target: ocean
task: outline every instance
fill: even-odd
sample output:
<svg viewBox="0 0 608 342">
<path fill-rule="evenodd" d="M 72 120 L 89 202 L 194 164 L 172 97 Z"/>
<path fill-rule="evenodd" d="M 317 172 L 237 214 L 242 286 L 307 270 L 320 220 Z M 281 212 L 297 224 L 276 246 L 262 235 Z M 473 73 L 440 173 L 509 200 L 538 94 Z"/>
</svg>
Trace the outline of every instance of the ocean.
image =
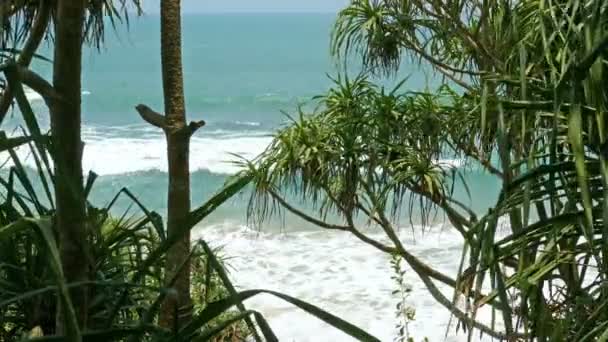
<svg viewBox="0 0 608 342">
<path fill-rule="evenodd" d="M 192 139 L 191 154 L 192 189 L 193 207 L 199 206 L 222 185 L 227 176 L 237 171 L 231 153 L 252 159 L 271 142 L 273 132 L 286 123 L 286 117 L 281 111 L 293 113 L 298 105 L 309 103 L 312 97 L 322 93 L 332 84 L 327 75 L 336 75 L 336 66 L 329 54 L 329 38 L 334 14 L 218 14 L 214 15 L 185 15 L 183 21 L 183 53 L 187 112 L 190 120 L 204 119 L 208 124 Z M 230 201 L 196 229 L 194 235 L 222 248 L 222 254 L 229 258 L 233 279 L 240 289 L 262 288 L 280 291 L 313 303 L 367 330 L 384 341 L 392 341 L 396 334 L 395 307 L 399 299 L 391 293 L 395 289 L 389 257 L 346 234 L 323 231 L 297 219 L 273 220 L 258 227 L 248 226 L 246 217 L 247 193 Z M 151 15 L 131 20 L 129 31 L 121 27 L 116 33 L 108 30 L 106 44 L 100 51 L 88 48 L 84 55 L 83 102 L 84 168 L 100 175 L 89 199 L 95 204 L 104 205 L 123 187 L 127 187 L 150 209 L 165 214 L 167 180 L 164 135 L 155 128 L 143 123 L 134 109 L 135 104 L 144 103 L 162 112 L 162 99 L 158 16 Z M 274 298 L 263 296 L 246 302 L 249 307 L 265 314 L 282 341 L 353 341 L 349 337 L 291 306 Z M 415 254 L 440 270 L 455 275 L 462 250 L 462 240 L 440 216 L 430 227 L 422 228 L 404 221 L 400 233 L 406 246 Z M 435 302 L 411 270 L 405 276 L 414 289 L 408 301 L 417 310 L 416 321 L 409 326 L 416 339 L 459 341 L 466 339 L 466 335 L 458 334 L 448 312 Z M 455 190 L 481 212 L 497 199 L 499 185 L 492 177 L 474 169 L 464 170 L 472 196 L 466 196 L 464 188 Z M 436 85 L 436 81 L 417 65 L 405 63 L 394 79 L 383 80 L 387 85 L 409 76 L 404 89 L 419 90 Z M 48 113 L 39 97 L 30 93 L 36 113 L 43 127 L 48 127 Z M 51 65 L 37 60 L 34 68 L 48 78 L 51 74 Z M 8 130 L 20 123 L 18 113 L 13 113 L 3 129 Z M 349 72 L 357 72 L 358 63 L 350 63 Z M 117 210 L 126 211 L 129 205 L 125 202 Z M 26 163 L 34 163 L 23 151 Z M 48 55 L 50 50 L 46 46 L 41 53 Z M 453 294 L 447 289 L 443 289 L 450 299 Z"/>
</svg>

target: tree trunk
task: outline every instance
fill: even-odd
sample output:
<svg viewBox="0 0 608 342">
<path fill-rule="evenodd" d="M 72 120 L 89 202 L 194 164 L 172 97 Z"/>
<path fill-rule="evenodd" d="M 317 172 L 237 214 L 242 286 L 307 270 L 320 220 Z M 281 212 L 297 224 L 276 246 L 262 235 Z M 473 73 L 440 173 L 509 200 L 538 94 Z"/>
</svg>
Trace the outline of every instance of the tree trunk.
<svg viewBox="0 0 608 342">
<path fill-rule="evenodd" d="M 161 0 L 161 57 L 165 115 L 165 131 L 167 142 L 167 152 L 169 172 L 167 235 L 173 235 L 185 222 L 190 210 L 189 146 L 191 131 L 186 122 L 181 50 L 181 33 L 180 0 Z M 176 293 L 167 297 L 161 308 L 160 319 L 161 326 L 170 327 L 175 326 L 174 317 L 180 312 L 180 308 L 186 308 L 185 318 L 178 321 L 188 321 L 191 303 L 190 294 L 190 267 L 189 262 L 185 263 L 190 251 L 190 234 L 188 233 L 168 251 L 167 258 L 165 283 L 168 287 L 175 277 L 175 281 L 172 287 Z M 181 267 L 181 273 L 176 276 L 177 272 Z"/>
<path fill-rule="evenodd" d="M 81 69 L 84 4 L 84 0 L 58 0 L 56 10 L 55 43 L 53 78 L 54 89 L 61 95 L 61 100 L 54 101 L 50 107 L 52 142 L 52 155 L 54 159 L 56 182 L 55 186 L 56 206 L 56 223 L 58 231 L 60 253 L 65 279 L 68 283 L 84 281 L 88 279 L 87 237 L 83 183 L 81 127 Z M 87 291 L 85 286 L 71 289 L 71 298 L 81 327 L 85 327 L 87 318 Z M 57 317 L 58 334 L 64 333 L 62 316 L 60 308 Z"/>
</svg>

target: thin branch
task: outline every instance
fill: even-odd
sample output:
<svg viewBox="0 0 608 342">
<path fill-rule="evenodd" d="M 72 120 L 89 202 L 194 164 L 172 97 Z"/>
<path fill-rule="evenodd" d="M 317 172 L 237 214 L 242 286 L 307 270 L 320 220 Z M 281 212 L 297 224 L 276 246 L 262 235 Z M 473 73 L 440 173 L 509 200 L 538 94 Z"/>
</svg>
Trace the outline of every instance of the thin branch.
<svg viewBox="0 0 608 342">
<path fill-rule="evenodd" d="M 455 76 L 457 74 L 465 74 L 473 76 L 482 76 L 486 73 L 479 72 L 469 71 L 462 69 L 456 68 L 445 63 L 441 62 L 441 61 L 425 52 L 422 48 L 412 45 L 404 45 L 405 48 L 412 50 L 421 58 L 428 62 L 443 75 L 449 79 L 469 92 L 473 92 L 474 90 L 470 85 Z"/>
<path fill-rule="evenodd" d="M 149 107 L 143 104 L 138 104 L 135 108 L 138 112 L 144 121 L 158 128 L 165 129 L 167 128 L 167 125 L 165 117 L 159 113 L 153 110 Z"/>
<path fill-rule="evenodd" d="M 371 190 L 365 182 L 362 182 L 364 188 L 374 207 L 374 211 L 378 213 L 378 218 L 370 217 L 377 222 L 391 241 L 397 248 L 393 250 L 405 259 L 411 267 L 416 268 L 433 278 L 456 289 L 457 287 L 457 282 L 448 276 L 432 268 L 412 254 L 406 251 L 403 245 L 396 234 L 394 228 L 382 210 L 379 209 L 376 198 L 371 192 Z M 331 193 L 325 187 L 325 190 L 330 198 L 346 216 L 347 220 L 351 216 L 349 213 Z M 352 221 L 349 224 L 351 229 L 356 230 Z M 368 212 L 371 214 L 366 208 L 363 212 Z"/>
<path fill-rule="evenodd" d="M 480 34 L 482 28 L 485 28 L 486 24 L 486 21 L 489 15 L 489 11 L 488 9 L 489 5 L 487 0 L 483 0 L 483 4 L 477 4 L 480 5 L 481 9 L 480 8 L 481 13 L 478 24 L 473 33 L 473 35 L 477 38 L 475 39 L 479 39 L 479 32 Z"/>
<path fill-rule="evenodd" d="M 444 200 L 440 206 L 444 211 L 450 222 L 459 233 L 465 238 L 468 236 L 468 232 L 465 228 L 466 225 L 469 229 L 471 225 L 469 221 L 461 215 Z"/>
<path fill-rule="evenodd" d="M 206 125 L 206 122 L 203 120 L 199 120 L 201 121 L 192 121 L 188 126 L 190 136 L 192 136 L 198 130 Z"/>
<path fill-rule="evenodd" d="M 608 48 L 608 35 L 606 35 L 593 49 L 590 53 L 586 55 L 576 67 L 576 72 L 580 73 L 585 72 L 592 66 L 600 55 L 602 53 Z"/>
<path fill-rule="evenodd" d="M 474 50 L 479 51 L 487 58 L 494 62 L 494 65 L 498 70 L 500 61 L 494 54 L 489 52 L 485 45 L 480 41 L 476 35 L 471 33 L 468 28 L 461 20 L 459 17 L 455 17 L 449 9 L 445 5 L 442 1 L 437 2 L 445 12 L 448 13 L 448 22 L 455 23 L 456 29 L 461 32 L 461 37 L 464 41 L 468 43 L 470 47 Z"/>
<path fill-rule="evenodd" d="M 459 309 L 446 297 L 445 297 L 433 282 L 428 275 L 421 273 L 414 269 L 414 270 L 419 276 L 435 300 L 446 308 L 461 321 L 470 323 L 475 328 L 480 330 L 480 331 L 500 340 L 510 340 L 514 338 L 527 338 L 527 336 L 523 334 L 517 334 L 509 335 L 499 332 L 476 320 L 470 317 L 464 312 Z"/>
<path fill-rule="evenodd" d="M 397 235 L 393 226 L 385 215 L 383 210 L 380 209 L 376 198 L 369 187 L 365 182 L 361 182 L 374 207 L 374 210 L 378 215 L 382 223 L 381 226 L 386 234 L 396 247 L 399 254 L 407 261 L 410 266 L 431 277 L 441 282 L 454 288 L 457 288 L 457 282 L 448 276 L 432 268 L 412 254 L 407 252 Z"/>
<path fill-rule="evenodd" d="M 595 62 L 602 52 L 608 48 L 608 36 L 607 34 L 600 42 L 596 44 L 594 48 L 584 57 L 582 59 L 580 63 L 573 64 L 574 62 L 571 63 L 566 71 L 562 76 L 556 88 L 558 89 L 558 94 L 563 90 L 567 83 L 567 82 L 571 81 L 573 76 L 577 80 L 584 80 L 587 71 Z"/>
<path fill-rule="evenodd" d="M 455 67 L 445 63 L 434 57 L 429 54 L 422 48 L 413 44 L 407 44 L 403 46 L 407 49 L 413 50 L 416 53 L 421 57 L 425 59 L 429 62 L 434 66 L 439 67 L 444 70 L 450 71 L 459 74 L 463 74 L 473 76 L 484 76 L 489 73 L 482 71 L 478 71 L 466 70 Z"/>
<path fill-rule="evenodd" d="M 350 232 L 362 241 L 388 254 L 393 254 L 397 253 L 397 249 L 385 245 L 376 240 L 373 239 L 360 232 L 355 226 L 351 216 L 347 216 L 348 226 L 343 226 L 330 224 L 312 217 L 304 213 L 291 205 L 273 190 L 268 190 L 269 194 L 286 209 L 292 213 L 308 222 L 329 230 L 337 230 Z"/>
<path fill-rule="evenodd" d="M 440 66 L 435 66 L 443 75 L 463 88 L 468 91 L 474 91 L 473 87 L 472 87 L 460 79 L 455 77 L 455 73 L 449 73 Z"/>
<path fill-rule="evenodd" d="M 346 218 L 349 222 L 349 231 L 362 241 L 388 254 L 394 255 L 398 253 L 397 249 L 393 247 L 389 247 L 369 237 L 362 233 L 355 227 L 353 222 L 352 217 Z"/>
<path fill-rule="evenodd" d="M 62 99 L 61 95 L 57 92 L 53 86 L 41 76 L 32 70 L 20 66 L 13 61 L 1 65 L 0 70 L 4 71 L 7 75 L 12 73 L 12 77 L 18 79 L 23 84 L 29 87 L 37 93 L 42 96 L 49 107 L 56 101 L 61 101 Z"/>
<path fill-rule="evenodd" d="M 15 148 L 28 143 L 35 139 L 33 136 L 24 136 L 14 137 L 8 138 L 5 133 L 2 131 L 0 133 L 0 151 L 4 151 Z"/>
<path fill-rule="evenodd" d="M 466 317 L 466 314 L 459 310 L 439 291 L 431 280 L 431 278 L 441 282 L 449 286 L 458 292 L 462 293 L 459 289 L 458 282 L 446 275 L 432 268 L 412 254 L 407 252 L 398 238 L 392 225 L 382 210 L 377 209 L 377 202 L 374 196 L 369 194 L 369 188 L 364 182 L 363 184 L 375 207 L 380 219 L 384 223 L 381 226 L 389 237 L 397 247 L 397 254 L 403 257 L 404 259 L 421 278 L 434 298 L 451 311 L 455 315 L 459 317 Z M 498 334 L 483 324 L 473 321 L 474 326 L 484 331 L 489 334 Z M 463 295 L 477 300 L 485 297 L 484 295 L 475 291 L 471 291 Z M 497 306 L 497 302 L 493 301 L 488 303 L 492 306 Z"/>
<path fill-rule="evenodd" d="M 50 83 L 41 76 L 35 72 L 31 70 L 24 67 L 18 67 L 18 74 L 21 82 L 29 87 L 43 97 L 44 101 L 49 105 L 55 101 L 61 101 L 62 97 Z"/>
<path fill-rule="evenodd" d="M 490 159 L 484 158 L 481 155 L 478 149 L 474 147 L 468 148 L 460 143 L 456 143 L 456 147 L 463 152 L 467 156 L 474 159 L 481 165 L 489 172 L 493 174 L 502 179 L 504 176 L 502 172 L 498 169 L 492 165 Z"/>
<path fill-rule="evenodd" d="M 392 226 L 384 214 L 384 212 L 378 208 L 376 198 L 371 192 L 367 184 L 363 183 L 365 189 L 367 194 L 370 198 L 380 219 L 384 223 L 382 226 L 389 237 L 397 247 L 399 253 L 419 276 L 433 297 L 453 314 L 462 321 L 470 322 L 474 327 L 487 334 L 497 338 L 503 339 L 515 336 L 507 336 L 503 333 L 498 332 L 491 328 L 475 320 L 468 317 L 467 314 L 458 309 L 451 301 L 446 298 L 436 286 L 430 278 L 433 278 L 457 289 L 457 282 L 445 275 L 433 269 L 405 250 L 401 242 L 396 235 Z M 475 298 L 479 296 L 478 293 L 469 293 Z"/>
<path fill-rule="evenodd" d="M 368 215 L 368 217 L 379 225 L 383 224 L 382 223 L 379 218 L 375 215 L 372 214 L 370 210 L 366 208 L 358 201 L 357 201 L 355 205 L 355 207 L 364 212 L 367 217 Z"/>
<path fill-rule="evenodd" d="M 51 1 L 40 1 L 38 11 L 34 23 L 31 28 L 29 37 L 19 55 L 17 62 L 19 66 L 27 68 L 30 64 L 35 53 L 43 39 L 50 19 L 51 5 Z M 0 99 L 0 123 L 3 121 L 9 109 L 13 99 L 13 94 L 9 84 L 7 85 Z"/>
<path fill-rule="evenodd" d="M 291 205 L 286 201 L 277 193 L 271 189 L 266 190 L 275 200 L 289 211 L 308 222 L 323 228 L 333 230 L 349 231 L 349 227 L 340 225 L 330 224 L 321 220 L 312 217 L 299 210 Z"/>
<path fill-rule="evenodd" d="M 473 226 L 474 223 L 477 219 L 477 214 L 470 208 L 466 205 L 460 201 L 452 197 L 446 197 L 444 201 L 452 203 L 466 212 L 471 218 L 468 223 L 468 226 Z"/>
<path fill-rule="evenodd" d="M 391 231 L 392 240 L 394 244 L 397 244 L 397 248 L 387 246 L 367 236 L 359 231 L 356 227 L 352 216 L 345 212 L 343 207 L 336 200 L 331 193 L 328 193 L 329 198 L 336 203 L 339 209 L 344 213 L 349 226 L 343 226 L 330 224 L 312 217 L 306 214 L 292 206 L 273 190 L 269 188 L 268 193 L 281 205 L 289 211 L 310 223 L 315 224 L 323 228 L 350 232 L 362 241 L 388 254 L 394 254 L 401 255 L 421 278 L 428 279 L 429 283 L 427 286 L 432 295 L 452 312 L 459 317 L 466 317 L 466 315 L 453 306 L 441 293 L 432 282 L 429 278 L 432 278 L 445 284 L 454 289 L 458 289 L 456 281 L 427 265 L 415 256 L 406 251 L 394 232 L 393 228 L 384 215 L 379 218 L 371 218 L 378 222 L 385 222 L 388 226 L 380 224 L 383 229 Z M 467 295 L 475 299 L 484 298 L 484 295 L 472 291 Z M 480 329 L 490 329 L 479 323 L 474 321 L 474 326 Z M 362 211 L 371 214 L 370 211 L 363 207 Z M 488 304 L 494 306 L 497 304 L 493 301 Z M 490 330 L 486 332 L 490 335 Z M 497 334 L 492 331 L 492 335 Z"/>
<path fill-rule="evenodd" d="M 456 209 L 451 206 L 443 196 L 438 197 L 431 194 L 423 189 L 419 187 L 413 186 L 408 186 L 408 189 L 413 192 L 428 199 L 434 203 L 442 209 L 443 209 L 448 218 L 454 227 L 462 236 L 466 238 L 468 234 L 464 227 L 471 228 L 473 225 L 470 220 L 467 219 L 459 213 Z M 468 212 L 472 210 L 467 210 Z"/>
</svg>

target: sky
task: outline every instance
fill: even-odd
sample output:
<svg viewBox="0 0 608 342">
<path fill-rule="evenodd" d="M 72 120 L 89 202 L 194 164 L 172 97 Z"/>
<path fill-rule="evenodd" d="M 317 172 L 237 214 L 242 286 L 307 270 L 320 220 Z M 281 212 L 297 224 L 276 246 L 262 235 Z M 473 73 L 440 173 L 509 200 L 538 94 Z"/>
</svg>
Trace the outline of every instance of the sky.
<svg viewBox="0 0 608 342">
<path fill-rule="evenodd" d="M 222 12 L 332 12 L 336 12 L 347 4 L 349 0 L 182 0 L 182 8 L 184 13 L 199 13 Z M 158 13 L 160 0 L 143 0 L 144 7 L 148 13 Z"/>
</svg>

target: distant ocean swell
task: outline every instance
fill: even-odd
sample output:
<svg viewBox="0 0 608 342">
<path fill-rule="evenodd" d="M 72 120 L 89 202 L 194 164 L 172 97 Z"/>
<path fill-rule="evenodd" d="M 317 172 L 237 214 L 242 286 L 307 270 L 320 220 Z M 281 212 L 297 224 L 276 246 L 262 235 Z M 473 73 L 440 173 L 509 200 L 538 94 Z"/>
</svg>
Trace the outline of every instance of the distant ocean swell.
<svg viewBox="0 0 608 342">
<path fill-rule="evenodd" d="M 101 175 L 110 175 L 149 170 L 167 171 L 166 148 L 165 137 L 157 132 L 150 132 L 139 137 L 127 138 L 118 136 L 110 136 L 96 132 L 84 132 L 85 146 L 83 165 L 85 170 L 92 170 Z M 261 153 L 270 142 L 272 138 L 266 134 L 262 133 L 246 135 L 233 132 L 217 132 L 213 134 L 200 134 L 191 140 L 190 153 L 190 171 L 207 170 L 213 173 L 224 174 L 232 174 L 239 170 L 234 163 L 237 159 L 234 154 L 250 159 Z"/>
<path fill-rule="evenodd" d="M 83 167 L 85 172 L 93 171 L 99 175 L 115 175 L 143 171 L 156 170 L 167 171 L 165 136 L 157 129 L 144 124 L 134 124 L 121 126 L 84 126 L 82 131 L 85 144 Z M 236 121 L 231 123 L 223 123 L 216 125 L 222 128 L 211 130 L 204 130 L 191 139 L 190 154 L 190 168 L 192 172 L 204 170 L 212 173 L 229 175 L 238 172 L 238 167 L 234 162 L 238 160 L 238 156 L 247 159 L 252 159 L 259 155 L 272 141 L 272 132 L 260 130 L 261 123 Z M 462 162 L 456 159 L 446 159 L 438 161 L 440 166 L 445 168 L 460 167 Z M 34 166 L 34 159 L 29 157 L 28 149 L 21 148 L 18 152 L 24 159 L 26 165 Z"/>
<path fill-rule="evenodd" d="M 85 170 L 91 170 L 101 175 L 108 175 L 149 170 L 167 171 L 166 146 L 163 136 L 155 138 L 148 137 L 142 138 L 132 138 L 87 136 L 85 133 L 85 154 L 83 162 Z M 235 174 L 240 169 L 234 162 L 239 160 L 238 156 L 250 160 L 259 155 L 271 142 L 272 138 L 269 134 L 247 135 L 240 135 L 236 133 L 228 133 L 215 136 L 208 136 L 194 137 L 191 142 L 190 151 L 190 168 L 192 172 L 204 170 L 219 174 Z M 440 166 L 446 168 L 458 167 L 462 164 L 460 160 L 445 159 L 438 162 Z"/>
<path fill-rule="evenodd" d="M 211 108 L 218 106 L 220 107 L 228 105 L 233 106 L 246 106 L 251 109 L 251 105 L 266 105 L 270 106 L 283 105 L 289 105 L 308 101 L 315 95 L 307 96 L 290 96 L 286 94 L 274 93 L 266 93 L 262 94 L 249 96 L 235 96 L 213 97 L 203 97 L 197 102 Z"/>
</svg>

